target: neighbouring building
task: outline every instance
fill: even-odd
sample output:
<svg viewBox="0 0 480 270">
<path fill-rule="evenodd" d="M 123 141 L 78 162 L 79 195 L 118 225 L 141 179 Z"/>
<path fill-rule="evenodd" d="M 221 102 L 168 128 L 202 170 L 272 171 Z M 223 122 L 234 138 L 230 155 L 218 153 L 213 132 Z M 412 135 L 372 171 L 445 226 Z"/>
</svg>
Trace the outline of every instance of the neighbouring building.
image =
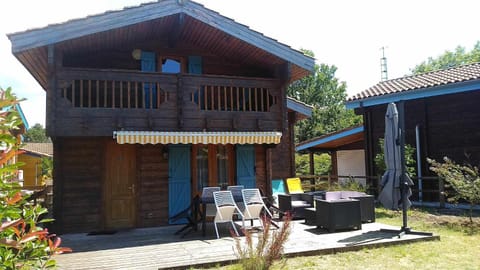
<svg viewBox="0 0 480 270">
<path fill-rule="evenodd" d="M 24 186 L 28 187 L 32 187 L 44 185 L 42 178 L 42 158 L 53 158 L 53 143 L 26 143 L 19 148 L 24 152 L 20 156 L 19 154 L 18 161 L 25 164 L 19 168 L 23 171 Z"/>
<path fill-rule="evenodd" d="M 304 154 L 308 152 L 310 161 L 310 174 L 314 175 L 314 168 L 313 155 L 316 154 L 326 153 L 330 155 L 332 168 L 331 175 L 335 178 L 332 180 L 339 180 L 340 182 L 348 180 L 352 177 L 357 181 L 364 186 L 366 186 L 364 139 L 363 126 L 354 126 L 301 142 L 296 145 L 296 151 Z"/>
<path fill-rule="evenodd" d="M 347 108 L 354 109 L 357 114 L 363 115 L 366 158 L 366 175 L 375 176 L 380 173 L 374 162 L 375 156 L 380 152 L 379 139 L 384 137 L 385 114 L 388 103 L 404 103 L 404 114 L 406 143 L 416 148 L 418 153 L 413 157 L 417 162 L 416 175 L 413 176 L 415 183 L 414 191 L 412 199 L 428 202 L 434 202 L 439 200 L 439 184 L 438 179 L 429 177 L 435 176 L 429 169 L 429 165 L 425 158 L 432 158 L 440 161 L 446 156 L 459 163 L 468 163 L 478 166 L 480 161 L 480 111 L 477 102 L 480 98 L 480 62 L 422 74 L 403 77 L 381 82 L 362 92 L 349 98 L 346 103 Z M 378 182 L 372 177 L 368 184 L 378 187 Z M 426 178 L 419 183 L 418 175 Z"/>
</svg>

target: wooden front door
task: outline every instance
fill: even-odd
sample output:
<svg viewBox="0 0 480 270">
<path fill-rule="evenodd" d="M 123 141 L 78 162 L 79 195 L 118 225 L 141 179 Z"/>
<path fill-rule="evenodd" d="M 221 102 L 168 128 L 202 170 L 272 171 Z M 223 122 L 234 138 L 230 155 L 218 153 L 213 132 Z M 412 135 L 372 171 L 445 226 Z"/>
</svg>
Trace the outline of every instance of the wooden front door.
<svg viewBox="0 0 480 270">
<path fill-rule="evenodd" d="M 105 200 L 105 227 L 111 229 L 130 228 L 135 226 L 135 220 L 136 203 L 135 196 L 136 183 L 135 162 L 136 156 L 135 145 L 126 144 L 122 145 L 112 142 L 107 143 L 106 162 Z"/>
</svg>

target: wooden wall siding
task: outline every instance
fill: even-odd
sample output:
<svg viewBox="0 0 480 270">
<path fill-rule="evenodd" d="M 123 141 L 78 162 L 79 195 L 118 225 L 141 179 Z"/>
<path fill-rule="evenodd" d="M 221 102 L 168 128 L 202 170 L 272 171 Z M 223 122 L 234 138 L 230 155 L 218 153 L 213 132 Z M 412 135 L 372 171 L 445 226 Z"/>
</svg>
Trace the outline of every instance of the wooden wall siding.
<svg viewBox="0 0 480 270">
<path fill-rule="evenodd" d="M 137 148 L 137 171 L 139 187 L 137 196 L 138 200 L 138 207 L 137 222 L 139 227 L 148 227 L 168 224 L 168 160 L 163 157 L 163 145 L 139 145 Z"/>
<path fill-rule="evenodd" d="M 467 162 L 477 166 L 480 162 L 480 111 L 478 107 L 478 100 L 480 100 L 480 91 L 474 91 L 453 95 L 437 97 L 428 101 L 426 105 L 428 110 L 428 126 L 426 126 L 428 139 L 428 146 L 429 156 L 438 160 L 446 156 L 450 157 L 459 163 Z"/>
<path fill-rule="evenodd" d="M 85 232 L 102 229 L 102 210 L 104 158 L 104 140 L 96 138 L 58 138 L 54 140 L 55 146 L 55 173 L 54 186 L 56 199 L 54 199 L 57 205 L 54 209 L 54 216 L 61 224 L 56 224 L 62 232 Z M 57 184 L 62 190 L 58 190 Z"/>
<path fill-rule="evenodd" d="M 225 131 L 270 131 L 281 130 L 281 95 L 278 81 L 271 79 L 259 79 L 216 76 L 174 75 L 120 71 L 109 71 L 78 69 L 63 69 L 58 75 L 57 104 L 54 123 L 47 118 L 48 125 L 54 124 L 56 128 L 51 136 L 111 136 L 114 130 L 146 130 Z M 204 86 L 221 87 L 228 89 L 232 87 L 254 89 L 263 89 L 258 91 L 252 91 L 252 95 L 247 99 L 256 99 L 261 102 L 251 102 L 246 111 L 226 111 L 224 107 L 218 105 L 218 91 L 214 97 L 214 106 L 209 110 L 204 110 L 194 101 L 195 93 Z M 155 83 L 158 93 L 156 106 L 149 105 L 143 103 L 143 87 L 146 82 L 150 86 Z M 257 93 L 263 91 L 269 96 L 261 95 Z M 233 102 L 238 103 L 243 100 L 239 98 Z"/>
<path fill-rule="evenodd" d="M 405 103 L 406 135 L 406 143 L 416 147 L 415 130 L 415 126 L 419 124 L 420 130 L 422 172 L 424 176 L 433 175 L 428 168 L 427 157 L 434 158 L 440 161 L 445 155 L 460 163 L 467 162 L 477 165 L 480 161 L 480 132 L 479 125 L 480 113 L 477 102 L 480 98 L 480 91 L 470 92 L 434 97 L 409 101 Z M 375 167 L 374 162 L 374 158 L 381 150 L 378 144 L 379 138 L 384 138 L 384 117 L 386 109 L 386 104 L 367 108 L 365 115 L 371 128 L 366 128 L 366 149 L 374 149 L 366 153 L 367 157 L 366 163 L 368 175 L 376 175 L 379 173 Z M 465 153 L 469 154 L 469 158 L 465 157 Z"/>
<path fill-rule="evenodd" d="M 272 172 L 271 179 L 278 179 L 283 178 L 283 179 L 294 176 L 293 172 L 295 171 L 291 164 L 293 163 L 292 156 L 292 139 L 289 133 L 283 133 L 280 144 L 276 145 L 275 147 L 271 148 L 271 160 Z"/>
<path fill-rule="evenodd" d="M 263 192 L 261 193 L 265 195 L 270 193 L 269 191 L 270 187 L 267 182 L 267 175 L 266 177 L 267 171 L 266 154 L 266 150 L 265 146 L 261 145 L 255 145 L 255 162 L 256 186 Z"/>
</svg>

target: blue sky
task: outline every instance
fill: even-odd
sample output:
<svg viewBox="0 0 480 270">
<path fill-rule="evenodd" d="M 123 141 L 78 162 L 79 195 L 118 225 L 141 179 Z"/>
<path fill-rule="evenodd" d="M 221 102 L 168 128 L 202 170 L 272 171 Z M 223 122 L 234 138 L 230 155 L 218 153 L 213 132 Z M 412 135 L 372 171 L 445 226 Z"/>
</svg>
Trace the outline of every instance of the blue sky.
<svg viewBox="0 0 480 270">
<path fill-rule="evenodd" d="M 354 0 L 297 0 L 293 1 L 277 0 L 196 0 L 201 4 L 268 36 L 288 45 L 295 49 L 308 49 L 313 51 L 318 62 L 337 66 L 337 78 L 347 83 L 347 92 L 351 95 L 366 89 L 380 80 L 380 67 L 381 47 L 386 47 L 386 53 L 389 79 L 404 76 L 417 64 L 431 56 L 437 56 L 460 45 L 470 49 L 480 38 L 478 27 L 478 13 L 480 2 L 472 0 L 439 1 L 419 0 L 388 1 L 366 0 L 362 1 Z M 11 86 L 17 95 L 28 99 L 21 104 L 30 126 L 36 123 L 45 124 L 45 92 L 11 53 L 11 44 L 5 34 L 44 26 L 107 11 L 120 9 L 126 6 L 132 6 L 151 1 L 133 0 L 84 0 L 80 1 L 50 0 L 32 1 L 1 1 L 0 6 L 1 15 L 0 32 L 0 85 L 4 88 Z"/>
</svg>

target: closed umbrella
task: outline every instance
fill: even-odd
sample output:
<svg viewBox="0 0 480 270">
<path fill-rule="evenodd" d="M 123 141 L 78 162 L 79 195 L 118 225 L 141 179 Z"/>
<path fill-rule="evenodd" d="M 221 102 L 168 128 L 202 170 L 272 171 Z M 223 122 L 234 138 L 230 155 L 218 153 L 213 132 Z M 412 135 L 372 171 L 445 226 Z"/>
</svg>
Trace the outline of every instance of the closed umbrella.
<svg viewBox="0 0 480 270">
<path fill-rule="evenodd" d="M 387 169 L 382 178 L 381 184 L 382 188 L 381 192 L 378 198 L 385 208 L 396 210 L 402 207 L 403 224 L 400 230 L 381 229 L 381 231 L 392 232 L 399 233 L 399 237 L 404 234 L 414 234 L 428 236 L 432 236 L 432 233 L 424 232 L 413 232 L 407 225 L 407 208 L 411 206 L 409 199 L 412 193 L 410 187 L 413 186 L 413 182 L 405 172 L 405 155 L 404 151 L 405 143 L 405 139 L 404 132 L 405 128 L 404 121 L 404 101 L 399 101 L 399 112 L 394 102 L 388 105 L 385 117 L 385 130 L 384 147 L 385 161 Z"/>
<path fill-rule="evenodd" d="M 382 177 L 381 184 L 382 189 L 378 199 L 387 209 L 398 210 L 404 200 L 406 208 L 410 207 L 411 203 L 408 199 L 411 195 L 410 185 L 411 187 L 414 183 L 407 174 L 404 174 L 404 151 L 401 149 L 405 146 L 401 137 L 403 131 L 399 126 L 399 116 L 397 108 L 394 103 L 390 103 L 387 108 L 385 119 L 384 155 L 386 166 L 386 171 Z M 405 198 L 402 197 L 402 188 L 404 193 Z"/>
</svg>

